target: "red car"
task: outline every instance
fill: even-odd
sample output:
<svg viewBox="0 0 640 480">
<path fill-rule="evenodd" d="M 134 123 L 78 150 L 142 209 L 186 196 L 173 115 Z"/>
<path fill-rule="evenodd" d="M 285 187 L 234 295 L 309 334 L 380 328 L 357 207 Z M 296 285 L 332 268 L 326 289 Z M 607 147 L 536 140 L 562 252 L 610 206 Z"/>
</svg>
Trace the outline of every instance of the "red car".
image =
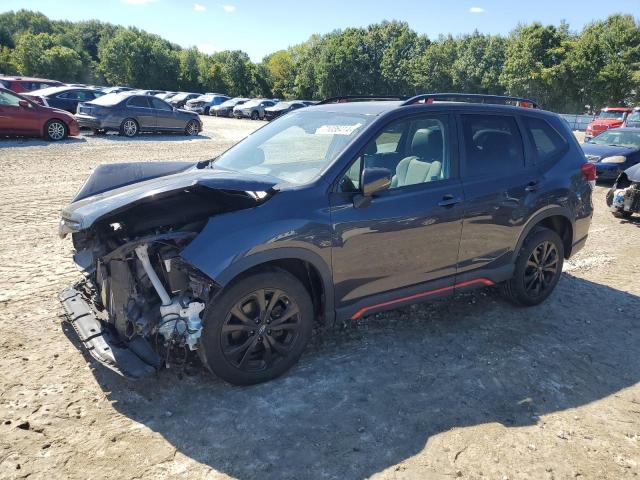
<svg viewBox="0 0 640 480">
<path fill-rule="evenodd" d="M 632 109 L 624 107 L 604 107 L 599 113 L 595 119 L 587 126 L 585 134 L 585 139 L 589 139 L 598 135 L 608 129 L 621 127 L 628 114 L 631 113 Z"/>
<path fill-rule="evenodd" d="M 23 93 L 45 88 L 65 85 L 61 82 L 54 80 L 30 77 L 14 77 L 9 76 L 5 77 L 0 77 L 0 87 L 4 87 L 17 93 Z"/>
<path fill-rule="evenodd" d="M 0 88 L 0 136 L 8 135 L 37 136 L 53 141 L 59 141 L 70 135 L 74 136 L 79 135 L 79 126 L 73 115 L 65 111 L 39 105 L 5 88 Z"/>
</svg>

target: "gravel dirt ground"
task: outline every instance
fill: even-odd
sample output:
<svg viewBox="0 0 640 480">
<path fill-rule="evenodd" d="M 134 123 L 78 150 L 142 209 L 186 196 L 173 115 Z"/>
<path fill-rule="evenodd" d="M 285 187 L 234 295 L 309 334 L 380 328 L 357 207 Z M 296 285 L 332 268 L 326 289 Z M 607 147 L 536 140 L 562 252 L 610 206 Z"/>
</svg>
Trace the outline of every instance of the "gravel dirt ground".
<svg viewBox="0 0 640 480">
<path fill-rule="evenodd" d="M 512 307 L 491 288 L 453 299 L 384 313 L 345 327 L 336 326 L 317 336 L 299 364 L 283 378 L 254 387 L 233 387 L 199 370 L 186 375 L 170 370 L 142 382 L 132 383 L 93 363 L 75 346 L 75 337 L 63 324 L 57 293 L 80 277 L 71 262 L 71 244 L 57 237 L 58 214 L 95 165 L 106 162 L 210 158 L 254 130 L 259 122 L 205 118 L 205 132 L 199 137 L 143 135 L 132 140 L 86 135 L 55 145 L 36 140 L 0 140 L 0 225 L 3 237 L 0 246 L 0 478 L 124 478 L 396 479 L 637 479 L 640 469 L 640 221 L 618 221 L 606 210 L 603 185 L 595 189 L 596 212 L 586 248 L 567 263 L 557 290 L 544 305 L 526 309 Z"/>
</svg>

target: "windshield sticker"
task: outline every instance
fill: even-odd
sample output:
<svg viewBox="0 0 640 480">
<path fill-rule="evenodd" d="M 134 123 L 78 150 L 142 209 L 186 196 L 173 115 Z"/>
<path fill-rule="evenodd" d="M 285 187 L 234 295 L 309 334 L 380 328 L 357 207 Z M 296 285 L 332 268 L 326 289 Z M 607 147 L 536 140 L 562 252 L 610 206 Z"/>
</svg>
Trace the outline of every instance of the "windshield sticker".
<svg viewBox="0 0 640 480">
<path fill-rule="evenodd" d="M 362 125 L 361 122 L 353 125 L 324 125 L 315 130 L 315 134 L 322 135 L 342 135 L 346 136 L 350 135 Z"/>
</svg>

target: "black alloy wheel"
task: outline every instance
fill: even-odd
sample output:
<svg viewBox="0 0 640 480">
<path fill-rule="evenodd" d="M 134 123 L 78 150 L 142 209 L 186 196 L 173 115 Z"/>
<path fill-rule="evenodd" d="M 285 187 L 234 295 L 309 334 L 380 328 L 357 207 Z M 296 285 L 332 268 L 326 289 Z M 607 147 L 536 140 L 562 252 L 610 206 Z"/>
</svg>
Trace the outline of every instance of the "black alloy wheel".
<svg viewBox="0 0 640 480">
<path fill-rule="evenodd" d="M 225 289 L 211 301 L 205 312 L 204 325 L 199 351 L 203 362 L 212 372 L 230 383 L 247 385 L 262 382 L 279 376 L 296 363 L 311 336 L 314 315 L 312 302 L 306 289 L 297 278 L 282 270 L 269 270 L 243 278 Z"/>
<path fill-rule="evenodd" d="M 561 276 L 564 259 L 564 248 L 562 240 L 556 232 L 545 228 L 537 228 L 529 234 L 520 250 L 516 260 L 513 278 L 503 284 L 503 294 L 515 304 L 528 306 L 537 305 L 546 299 L 554 289 Z"/>
</svg>

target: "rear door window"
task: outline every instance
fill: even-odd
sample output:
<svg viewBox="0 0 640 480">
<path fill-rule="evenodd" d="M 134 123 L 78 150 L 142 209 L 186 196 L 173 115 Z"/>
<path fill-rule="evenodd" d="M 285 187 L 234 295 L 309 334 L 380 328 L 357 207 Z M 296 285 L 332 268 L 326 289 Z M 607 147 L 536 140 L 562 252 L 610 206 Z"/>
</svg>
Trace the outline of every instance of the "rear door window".
<svg viewBox="0 0 640 480">
<path fill-rule="evenodd" d="M 461 117 L 465 153 L 464 177 L 500 176 L 507 175 L 522 170 L 525 164 L 522 139 L 515 118 L 510 116 L 495 115 L 465 114 Z"/>
<path fill-rule="evenodd" d="M 143 96 L 138 96 L 130 98 L 127 104 L 129 107 L 148 108 L 149 108 L 149 103 L 148 105 L 147 97 Z"/>
<path fill-rule="evenodd" d="M 545 120 L 531 117 L 523 117 L 522 120 L 528 132 L 535 151 L 536 161 L 541 162 L 554 159 L 563 153 L 567 146 L 566 140 L 549 124 Z"/>
</svg>

